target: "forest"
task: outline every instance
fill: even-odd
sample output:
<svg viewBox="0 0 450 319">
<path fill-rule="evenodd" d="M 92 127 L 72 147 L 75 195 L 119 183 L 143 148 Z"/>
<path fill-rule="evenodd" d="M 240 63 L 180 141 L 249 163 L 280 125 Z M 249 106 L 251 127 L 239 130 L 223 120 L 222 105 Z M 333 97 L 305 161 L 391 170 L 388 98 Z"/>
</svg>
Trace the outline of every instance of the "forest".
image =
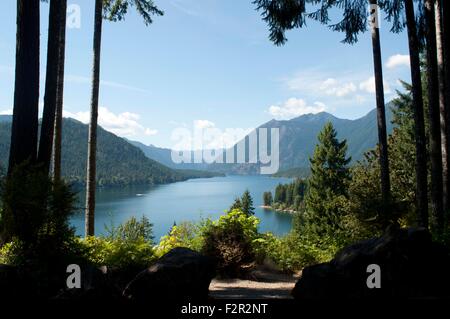
<svg viewBox="0 0 450 319">
<path fill-rule="evenodd" d="M 354 45 L 363 33 L 370 32 L 372 50 L 378 137 L 378 146 L 366 152 L 363 160 L 352 163 L 346 139 L 339 139 L 337 130 L 330 121 L 323 127 L 317 137 L 308 168 L 290 170 L 297 178 L 263 194 L 264 207 L 294 215 L 291 231 L 284 237 L 260 230 L 251 188 L 246 191 L 218 218 L 203 217 L 199 222 L 188 221 L 174 225 L 162 239 L 154 238 L 152 221 L 145 216 L 132 218 L 119 225 L 106 225 L 103 236 L 96 230 L 96 188 L 101 185 L 139 183 L 158 184 L 183 180 L 195 176 L 199 172 L 174 170 L 145 157 L 142 151 L 98 126 L 102 32 L 103 21 L 120 22 L 133 9 L 148 27 L 165 15 L 153 0 L 95 0 L 91 93 L 88 127 L 62 119 L 63 111 L 67 0 L 17 0 L 17 19 L 14 100 L 7 165 L 1 175 L 0 202 L 0 300 L 15 300 L 28 297 L 47 300 L 103 300 L 146 302 L 200 300 L 206 303 L 221 294 L 212 287 L 235 280 L 253 281 L 262 272 L 292 281 L 287 296 L 297 302 L 313 299 L 450 299 L 450 175 L 450 33 L 446 30 L 450 9 L 447 0 L 253 0 L 252 5 L 268 28 L 270 42 L 279 47 L 287 42 L 288 31 L 299 28 L 308 33 L 307 22 L 317 22 L 331 32 L 341 32 L 345 44 Z M 393 101 L 385 101 L 381 40 L 378 21 L 382 12 L 392 31 L 408 38 L 411 82 L 405 81 Z M 40 74 L 40 6 L 49 5 L 49 24 L 45 75 L 43 84 Z M 85 185 L 86 201 L 82 208 L 85 221 L 85 236 L 78 236 L 68 220 L 76 212 L 77 198 L 73 183 Z M 393 134 L 387 133 L 386 106 L 392 109 Z M 41 83 L 43 88 L 43 114 L 40 124 L 38 114 Z M 70 143 L 85 145 L 84 151 L 74 153 Z M 121 169 L 112 169 L 111 162 L 126 162 Z M 0 133 L 6 134 L 5 123 L 0 122 Z M 228 293 L 234 293 L 232 287 L 221 289 Z M 247 297 L 256 292 L 247 288 Z"/>
</svg>

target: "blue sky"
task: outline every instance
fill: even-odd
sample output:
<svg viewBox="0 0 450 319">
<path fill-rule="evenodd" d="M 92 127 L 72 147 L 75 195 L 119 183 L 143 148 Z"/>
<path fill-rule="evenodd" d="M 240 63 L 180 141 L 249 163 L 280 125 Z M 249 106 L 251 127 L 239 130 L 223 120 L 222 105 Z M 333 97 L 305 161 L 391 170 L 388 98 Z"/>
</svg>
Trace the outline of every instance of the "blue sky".
<svg viewBox="0 0 450 319">
<path fill-rule="evenodd" d="M 224 130 L 228 128 L 253 128 L 273 118 L 288 119 L 307 113 L 326 111 L 338 117 L 353 119 L 363 116 L 375 107 L 372 55 L 370 33 L 363 34 L 356 45 L 341 44 L 342 34 L 332 32 L 317 23 L 309 22 L 307 28 L 289 32 L 287 45 L 275 47 L 268 39 L 268 29 L 250 0 L 154 0 L 165 13 L 164 17 L 155 17 L 153 24 L 146 28 L 141 18 L 131 11 L 123 22 L 104 22 L 102 49 L 100 104 L 100 125 L 119 135 L 148 144 L 167 147 L 173 146 L 171 134 L 176 127 L 214 127 Z M 64 105 L 66 114 L 87 123 L 90 100 L 90 80 L 92 60 L 93 0 L 68 0 L 69 5 L 77 5 L 80 10 L 80 28 L 68 28 L 67 33 L 66 78 Z M 0 113 L 4 114 L 12 112 L 14 76 L 16 0 L 5 0 L 0 15 Z M 390 34 L 388 22 L 381 21 L 381 31 L 386 97 L 387 102 L 395 96 L 395 90 L 399 88 L 398 79 L 409 81 L 408 53 L 406 33 Z M 41 102 L 43 97 L 48 21 L 48 4 L 41 5 Z"/>
</svg>

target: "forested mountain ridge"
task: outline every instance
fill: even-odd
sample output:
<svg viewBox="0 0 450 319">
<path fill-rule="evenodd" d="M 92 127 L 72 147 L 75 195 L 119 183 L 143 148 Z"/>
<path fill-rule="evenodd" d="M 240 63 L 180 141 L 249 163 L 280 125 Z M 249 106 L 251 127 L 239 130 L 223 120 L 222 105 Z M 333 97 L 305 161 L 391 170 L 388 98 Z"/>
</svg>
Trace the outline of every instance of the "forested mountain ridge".
<svg viewBox="0 0 450 319">
<path fill-rule="evenodd" d="M 206 172 L 174 170 L 146 157 L 142 151 L 125 140 L 99 127 L 98 132 L 97 167 L 97 186 L 104 186 L 143 184 L 159 184 L 175 182 L 198 177 L 209 177 L 214 175 Z M 88 126 L 74 119 L 65 118 L 63 122 L 62 161 L 62 174 L 67 181 L 80 186 L 85 185 L 86 170 Z M 11 117 L 4 116 L 0 117 L 0 166 L 6 167 L 8 159 L 11 127 Z"/>
<path fill-rule="evenodd" d="M 329 113 L 325 112 L 314 114 L 307 114 L 288 120 L 272 120 L 257 128 L 278 128 L 280 135 L 280 168 L 279 172 L 295 169 L 300 170 L 307 174 L 309 164 L 309 159 L 312 155 L 315 147 L 318 134 L 327 122 L 331 122 L 336 129 L 339 139 L 346 139 L 348 146 L 348 153 L 351 157 L 353 162 L 362 159 L 365 152 L 376 146 L 378 140 L 377 119 L 376 108 L 363 117 L 353 120 L 338 118 Z M 188 169 L 198 169 L 224 173 L 229 174 L 259 174 L 259 164 L 203 164 L 186 163 L 176 164 L 171 161 L 171 150 L 166 148 L 162 148 L 152 145 L 145 145 L 139 142 L 133 141 L 129 142 L 140 148 L 145 154 L 148 157 L 172 168 Z M 392 132 L 393 125 L 391 124 L 392 118 L 391 103 L 386 106 L 386 118 L 388 134 Z"/>
</svg>

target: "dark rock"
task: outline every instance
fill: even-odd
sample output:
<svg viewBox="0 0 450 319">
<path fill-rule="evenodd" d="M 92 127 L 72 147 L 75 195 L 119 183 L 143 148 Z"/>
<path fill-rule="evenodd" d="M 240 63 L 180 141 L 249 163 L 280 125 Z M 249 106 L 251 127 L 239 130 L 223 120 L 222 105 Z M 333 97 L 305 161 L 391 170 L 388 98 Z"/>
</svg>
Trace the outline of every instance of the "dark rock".
<svg viewBox="0 0 450 319">
<path fill-rule="evenodd" d="M 161 258 L 149 268 L 140 273 L 135 279 L 131 281 L 123 292 L 123 296 L 131 300 L 141 301 L 158 300 L 208 299 L 208 291 L 211 280 L 215 277 L 215 265 L 211 258 L 205 256 L 186 248 L 175 248 Z"/>
<path fill-rule="evenodd" d="M 326 298 L 340 299 L 345 298 L 435 298 L 450 297 L 450 264 L 449 251 L 442 245 L 432 242 L 431 236 L 427 230 L 418 228 L 402 229 L 390 228 L 383 236 L 359 242 L 343 249 L 330 262 L 305 268 L 292 293 L 295 299 L 304 299 L 311 298 L 315 299 Z M 379 265 L 381 270 L 381 288 L 368 288 L 367 279 L 371 273 L 367 273 L 367 267 L 372 264 Z"/>
<path fill-rule="evenodd" d="M 0 300 L 4 301 L 7 300 L 13 300 L 20 297 L 20 298 L 24 297 L 27 293 L 26 284 L 25 286 L 24 278 L 22 277 L 18 268 L 13 266 L 0 264 Z"/>
<path fill-rule="evenodd" d="M 121 298 L 120 293 L 113 284 L 106 267 L 97 267 L 90 265 L 81 266 L 81 288 L 65 288 L 56 296 L 52 299 L 61 300 L 84 300 L 88 301 L 99 300 L 113 300 Z M 71 274 L 67 274 L 68 277 Z"/>
</svg>

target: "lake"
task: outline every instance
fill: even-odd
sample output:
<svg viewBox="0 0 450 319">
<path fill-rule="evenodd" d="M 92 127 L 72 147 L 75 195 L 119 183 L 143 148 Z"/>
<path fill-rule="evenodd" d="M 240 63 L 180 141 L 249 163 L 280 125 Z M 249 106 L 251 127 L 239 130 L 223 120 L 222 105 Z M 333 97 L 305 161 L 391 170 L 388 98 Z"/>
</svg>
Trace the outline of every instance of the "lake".
<svg viewBox="0 0 450 319">
<path fill-rule="evenodd" d="M 271 211 L 260 207 L 263 203 L 262 196 L 265 191 L 274 191 L 276 186 L 280 183 L 287 183 L 292 180 L 285 178 L 276 178 L 261 176 L 227 176 L 220 177 L 196 179 L 170 184 L 154 186 L 133 186 L 121 188 L 102 188 L 97 190 L 95 226 L 96 235 L 103 234 L 105 230 L 105 225 L 110 225 L 112 221 L 116 226 L 134 216 L 139 217 L 146 215 L 154 225 L 155 240 L 168 233 L 174 222 L 179 223 L 183 221 L 198 221 L 202 218 L 209 217 L 216 219 L 230 207 L 236 197 L 241 195 L 248 188 L 254 200 L 255 214 L 261 221 L 259 230 L 263 232 L 269 231 L 277 235 L 285 235 L 291 228 L 292 218 L 290 214 Z M 76 229 L 78 235 L 84 236 L 84 212 L 81 210 L 71 218 L 71 223 Z M 80 201 L 80 207 L 84 206 L 84 195 L 82 190 L 79 195 Z"/>
</svg>

